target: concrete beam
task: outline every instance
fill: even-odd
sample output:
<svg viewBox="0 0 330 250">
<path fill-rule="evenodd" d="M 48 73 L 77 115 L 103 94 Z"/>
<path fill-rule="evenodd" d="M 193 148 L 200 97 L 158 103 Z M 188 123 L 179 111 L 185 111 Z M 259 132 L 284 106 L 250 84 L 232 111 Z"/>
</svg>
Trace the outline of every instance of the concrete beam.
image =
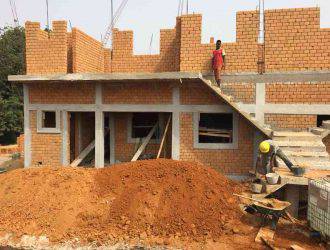
<svg viewBox="0 0 330 250">
<path fill-rule="evenodd" d="M 299 72 L 278 72 L 266 73 L 262 75 L 255 73 L 247 73 L 225 74 L 222 77 L 222 82 L 227 83 L 272 83 L 281 82 L 279 83 L 288 82 L 301 82 L 326 81 L 330 81 L 330 71 L 303 71 Z M 205 74 L 204 76 L 207 80 L 214 78 L 213 74 Z"/>
</svg>

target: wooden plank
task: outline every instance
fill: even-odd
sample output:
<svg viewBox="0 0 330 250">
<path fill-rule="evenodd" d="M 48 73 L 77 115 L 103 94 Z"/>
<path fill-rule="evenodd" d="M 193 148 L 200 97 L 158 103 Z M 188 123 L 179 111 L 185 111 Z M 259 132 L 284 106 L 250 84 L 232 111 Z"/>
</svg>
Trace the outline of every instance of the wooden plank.
<svg viewBox="0 0 330 250">
<path fill-rule="evenodd" d="M 158 123 L 156 123 L 154 127 L 151 130 L 147 136 L 144 140 L 142 144 L 137 151 L 133 157 L 131 161 L 134 162 L 132 161 L 137 161 L 139 157 L 142 153 L 152 137 L 155 132 L 158 125 Z"/>
<path fill-rule="evenodd" d="M 95 145 L 95 140 L 93 140 L 78 156 L 70 165 L 70 167 L 77 167 L 83 160 L 91 151 L 92 150 L 94 149 Z"/>
<path fill-rule="evenodd" d="M 165 130 L 163 134 L 163 135 L 160 146 L 157 156 L 157 159 L 159 159 L 163 146 L 166 136 L 169 126 L 171 119 L 171 115 L 170 115 L 167 122 Z"/>
<path fill-rule="evenodd" d="M 230 133 L 233 131 L 226 129 L 215 129 L 203 127 L 199 127 L 199 131 L 211 132 L 220 133 Z"/>
<path fill-rule="evenodd" d="M 255 239 L 255 242 L 262 243 L 262 238 L 270 242 L 273 242 L 274 240 L 275 231 L 270 229 L 271 228 L 265 227 L 261 227 L 259 230 L 257 235 Z"/>
<path fill-rule="evenodd" d="M 306 249 L 297 245 L 292 245 L 291 244 L 290 249 L 297 250 L 304 250 Z"/>
<path fill-rule="evenodd" d="M 199 132 L 199 135 L 203 136 L 218 137 L 231 138 L 231 135 L 225 134 L 208 133 L 203 132 Z"/>
</svg>

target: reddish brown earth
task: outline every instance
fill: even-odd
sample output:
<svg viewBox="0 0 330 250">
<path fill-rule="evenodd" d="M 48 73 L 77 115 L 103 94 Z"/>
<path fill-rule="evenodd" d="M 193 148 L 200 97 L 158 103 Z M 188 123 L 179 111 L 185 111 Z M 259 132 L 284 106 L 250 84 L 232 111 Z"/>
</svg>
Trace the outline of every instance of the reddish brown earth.
<svg viewBox="0 0 330 250">
<path fill-rule="evenodd" d="M 203 242 L 214 246 L 235 243 L 231 249 L 238 249 L 246 247 L 257 249 L 263 248 L 254 244 L 254 238 L 258 229 L 253 223 L 242 218 L 242 213 L 239 209 L 237 200 L 232 194 L 243 189 L 242 185 L 229 180 L 213 169 L 196 163 L 167 160 L 151 160 L 122 164 L 102 169 L 62 168 L 36 168 L 16 170 L 0 175 L 0 234 L 13 233 L 17 239 L 24 235 L 46 235 L 54 243 L 63 242 L 78 237 L 84 243 L 95 242 L 99 244 L 122 241 L 127 242 L 136 242 L 136 238 L 144 243 L 165 245 L 170 244 L 185 247 L 187 241 L 193 248 Z M 236 238 L 230 243 L 230 237 Z"/>
</svg>

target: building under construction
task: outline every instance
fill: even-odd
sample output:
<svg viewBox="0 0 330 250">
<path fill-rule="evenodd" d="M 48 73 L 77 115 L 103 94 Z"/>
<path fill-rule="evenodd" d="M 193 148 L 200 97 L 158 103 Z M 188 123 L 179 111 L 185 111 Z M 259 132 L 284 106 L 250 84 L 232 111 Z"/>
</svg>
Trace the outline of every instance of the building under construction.
<svg viewBox="0 0 330 250">
<path fill-rule="evenodd" d="M 215 45 L 213 37 L 208 44 L 201 44 L 202 16 L 197 14 L 182 15 L 177 18 L 175 28 L 160 30 L 160 53 L 156 55 L 133 55 L 133 32 L 114 29 L 112 35 L 112 49 L 105 49 L 101 43 L 75 27 L 68 33 L 66 21 L 54 21 L 51 32 L 41 31 L 39 22 L 26 22 L 26 75 L 9 76 L 9 81 L 24 84 L 24 150 L 25 166 L 60 166 L 92 164 L 100 168 L 119 162 L 160 157 L 200 162 L 209 165 L 226 174 L 238 178 L 247 174 L 255 164 L 259 142 L 265 138 L 277 139 L 280 145 L 294 163 L 303 164 L 309 168 L 329 169 L 330 138 L 327 134 L 330 116 L 330 28 L 320 28 L 320 8 L 266 10 L 264 14 L 265 37 L 262 42 L 258 39 L 260 31 L 260 11 L 242 11 L 237 13 L 236 24 L 236 42 L 223 44 L 227 54 L 226 70 L 222 80 L 222 91 L 214 85 L 211 64 L 212 51 Z"/>
</svg>

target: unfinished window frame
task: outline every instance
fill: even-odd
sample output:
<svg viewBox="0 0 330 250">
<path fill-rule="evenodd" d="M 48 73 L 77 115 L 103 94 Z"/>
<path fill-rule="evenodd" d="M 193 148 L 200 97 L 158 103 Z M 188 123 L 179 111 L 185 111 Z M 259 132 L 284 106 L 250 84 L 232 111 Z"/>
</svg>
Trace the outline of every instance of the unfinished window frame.
<svg viewBox="0 0 330 250">
<path fill-rule="evenodd" d="M 142 138 L 133 138 L 132 136 L 133 126 L 133 113 L 129 113 L 128 115 L 127 130 L 127 143 L 132 144 L 134 144 L 138 143 L 142 141 Z M 159 138 L 155 139 L 150 139 L 149 143 L 154 144 L 160 144 L 164 128 L 164 114 L 160 113 L 158 113 L 159 129 L 160 131 Z M 145 113 L 143 112 L 133 112 L 136 113 Z M 154 113 L 156 112 L 151 112 Z"/>
<path fill-rule="evenodd" d="M 193 123 L 194 143 L 194 148 L 197 149 L 204 149 L 217 150 L 238 149 L 238 115 L 236 112 L 228 111 L 230 112 L 223 111 L 219 111 L 221 112 L 205 112 L 193 113 Z M 199 140 L 199 126 L 200 114 L 204 114 L 203 113 L 225 114 L 232 114 L 233 116 L 233 138 L 232 143 L 200 143 Z"/>
<path fill-rule="evenodd" d="M 61 133 L 60 124 L 61 119 L 60 118 L 61 113 L 60 110 L 54 110 L 48 109 L 46 110 L 37 110 L 37 133 L 44 133 L 55 134 L 59 134 Z M 42 117 L 44 112 L 55 112 L 55 128 L 46 128 L 42 126 Z"/>
</svg>

